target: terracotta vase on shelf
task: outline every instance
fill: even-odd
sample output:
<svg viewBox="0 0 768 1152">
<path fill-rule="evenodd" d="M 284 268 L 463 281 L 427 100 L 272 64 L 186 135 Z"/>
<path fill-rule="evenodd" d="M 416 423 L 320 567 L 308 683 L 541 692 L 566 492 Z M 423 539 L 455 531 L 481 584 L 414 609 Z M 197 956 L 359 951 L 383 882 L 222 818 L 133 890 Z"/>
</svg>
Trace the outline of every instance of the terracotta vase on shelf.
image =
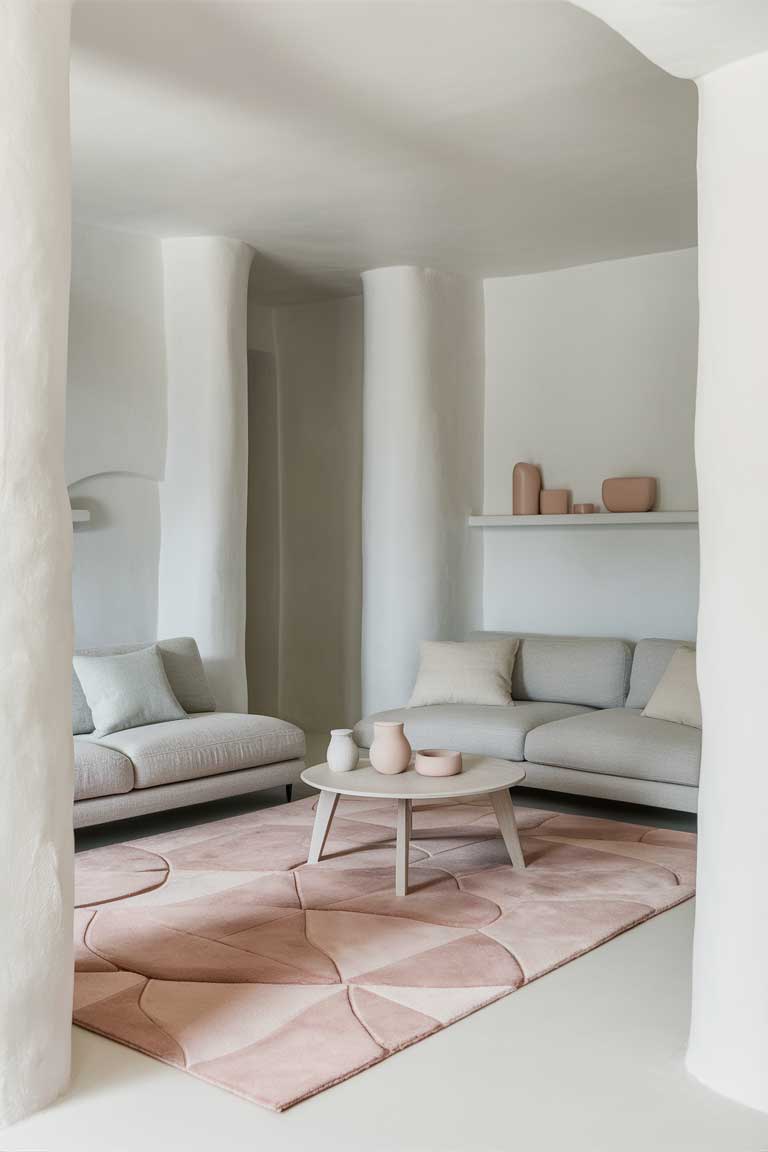
<svg viewBox="0 0 768 1152">
<path fill-rule="evenodd" d="M 564 489 L 554 489 L 550 490 L 542 490 L 540 494 L 540 513 L 543 515 L 565 515 L 568 513 L 569 495 L 569 491 Z"/>
<path fill-rule="evenodd" d="M 538 467 L 530 463 L 520 462 L 513 467 L 513 515 L 538 515 L 541 487 L 541 474 Z"/>
<path fill-rule="evenodd" d="M 640 513 L 652 511 L 656 501 L 657 489 L 656 479 L 652 477 L 616 477 L 604 480 L 602 487 L 602 499 L 607 511 L 617 513 Z"/>
<path fill-rule="evenodd" d="M 377 771 L 383 774 L 397 774 L 406 770 L 410 764 L 412 749 L 405 735 L 403 722 L 375 721 L 374 726 L 374 738 L 369 751 L 370 762 Z"/>
</svg>

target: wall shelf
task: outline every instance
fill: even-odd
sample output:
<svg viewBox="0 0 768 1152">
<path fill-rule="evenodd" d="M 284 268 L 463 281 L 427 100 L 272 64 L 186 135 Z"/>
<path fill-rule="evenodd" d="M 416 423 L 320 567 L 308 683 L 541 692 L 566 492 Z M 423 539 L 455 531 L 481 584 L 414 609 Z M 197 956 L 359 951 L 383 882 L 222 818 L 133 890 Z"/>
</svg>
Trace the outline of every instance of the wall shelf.
<svg viewBox="0 0 768 1152">
<path fill-rule="evenodd" d="M 90 510 L 84 509 L 71 509 L 71 515 L 72 523 L 81 523 L 90 521 Z"/>
<path fill-rule="evenodd" d="M 667 525 L 698 525 L 698 510 L 680 511 L 637 513 L 611 513 L 519 516 L 511 515 L 471 515 L 468 521 L 470 527 L 491 528 L 537 528 L 552 527 L 569 528 L 592 527 L 625 527 L 629 526 L 652 527 Z"/>
</svg>

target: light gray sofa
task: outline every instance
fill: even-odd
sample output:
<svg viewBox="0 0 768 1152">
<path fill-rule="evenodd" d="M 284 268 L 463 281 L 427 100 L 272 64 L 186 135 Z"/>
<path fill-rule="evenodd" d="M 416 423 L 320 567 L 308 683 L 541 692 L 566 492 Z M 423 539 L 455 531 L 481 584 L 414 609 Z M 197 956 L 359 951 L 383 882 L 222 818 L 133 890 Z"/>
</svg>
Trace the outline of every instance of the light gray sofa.
<svg viewBox="0 0 768 1152">
<path fill-rule="evenodd" d="M 369 749 L 375 719 L 404 720 L 406 734 L 413 747 L 442 747 L 525 762 L 526 783 L 533 787 L 694 812 L 697 806 L 701 735 L 698 729 L 640 715 L 674 653 L 685 641 L 646 639 L 633 646 L 616 639 L 521 635 L 512 681 L 511 706 L 445 705 L 394 709 L 364 718 L 354 730 L 360 748 Z M 471 639 L 493 639 L 508 633 L 475 633 Z"/>
<path fill-rule="evenodd" d="M 188 717 L 129 729 L 98 738 L 93 736 L 93 721 L 80 683 L 73 669 L 72 708 L 75 761 L 74 826 L 78 828 L 283 785 L 288 792 L 304 768 L 305 741 L 303 732 L 293 724 L 266 716 L 218 712 L 195 641 L 184 636 L 157 643 L 171 687 Z M 83 650 L 90 656 L 133 652 L 149 645 L 125 645 L 108 648 Z"/>
</svg>

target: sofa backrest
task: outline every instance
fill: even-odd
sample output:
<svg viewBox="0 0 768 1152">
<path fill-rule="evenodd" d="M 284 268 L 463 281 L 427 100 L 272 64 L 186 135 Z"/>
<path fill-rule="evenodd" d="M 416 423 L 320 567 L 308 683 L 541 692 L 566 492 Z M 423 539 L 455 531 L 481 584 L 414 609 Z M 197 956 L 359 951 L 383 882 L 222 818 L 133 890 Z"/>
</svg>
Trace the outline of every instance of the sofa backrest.
<svg viewBox="0 0 768 1152">
<path fill-rule="evenodd" d="M 497 632 L 478 632 L 471 635 L 474 640 L 491 639 L 506 636 L 518 636 L 520 643 L 512 678 L 512 698 L 516 701 L 544 701 L 582 705 L 598 708 L 622 707 L 626 700 L 632 657 L 630 646 L 622 640 L 609 638 L 588 638 L 534 635 Z"/>
<path fill-rule="evenodd" d="M 635 647 L 626 706 L 630 708 L 643 708 L 649 703 L 650 698 L 664 673 L 674 652 L 680 647 L 695 648 L 695 644 L 688 641 L 650 638 L 638 641 Z"/>
<path fill-rule="evenodd" d="M 188 713 L 216 711 L 216 704 L 207 681 L 202 660 L 195 640 L 190 637 L 180 637 L 160 641 L 100 648 L 80 649 L 79 655 L 119 655 L 144 649 L 156 643 L 171 687 L 182 708 Z M 80 682 L 73 668 L 72 675 L 72 729 L 74 735 L 88 734 L 94 730 L 93 719 Z"/>
</svg>

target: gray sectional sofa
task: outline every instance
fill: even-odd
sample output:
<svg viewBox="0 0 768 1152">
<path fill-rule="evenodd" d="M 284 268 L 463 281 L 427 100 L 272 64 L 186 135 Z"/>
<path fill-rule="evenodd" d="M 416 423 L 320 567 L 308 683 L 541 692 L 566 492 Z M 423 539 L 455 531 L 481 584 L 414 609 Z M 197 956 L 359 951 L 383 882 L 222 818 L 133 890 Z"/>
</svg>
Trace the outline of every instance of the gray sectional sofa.
<svg viewBox="0 0 768 1152">
<path fill-rule="evenodd" d="M 356 725 L 355 738 L 362 749 L 370 748 L 375 719 L 404 720 L 406 734 L 414 747 L 442 747 L 525 762 L 526 783 L 533 787 L 694 812 L 697 807 L 701 730 L 641 715 L 675 650 L 686 642 L 663 639 L 640 640 L 634 647 L 619 639 L 522 635 L 512 679 L 512 703 L 508 706 L 440 705 L 389 710 L 365 718 Z M 510 634 L 487 632 L 473 634 L 472 639 L 491 639 Z"/>
<path fill-rule="evenodd" d="M 77 828 L 250 792 L 279 785 L 292 786 L 304 768 L 305 741 L 303 732 L 292 724 L 268 716 L 217 712 L 195 640 L 177 637 L 157 644 L 172 690 L 187 714 L 186 718 L 127 729 L 97 739 L 93 734 L 93 721 L 80 683 L 73 669 L 73 703 L 72 712 L 75 753 L 74 824 Z M 127 645 L 83 651 L 86 655 L 119 654 L 138 650 L 149 645 Z"/>
</svg>

